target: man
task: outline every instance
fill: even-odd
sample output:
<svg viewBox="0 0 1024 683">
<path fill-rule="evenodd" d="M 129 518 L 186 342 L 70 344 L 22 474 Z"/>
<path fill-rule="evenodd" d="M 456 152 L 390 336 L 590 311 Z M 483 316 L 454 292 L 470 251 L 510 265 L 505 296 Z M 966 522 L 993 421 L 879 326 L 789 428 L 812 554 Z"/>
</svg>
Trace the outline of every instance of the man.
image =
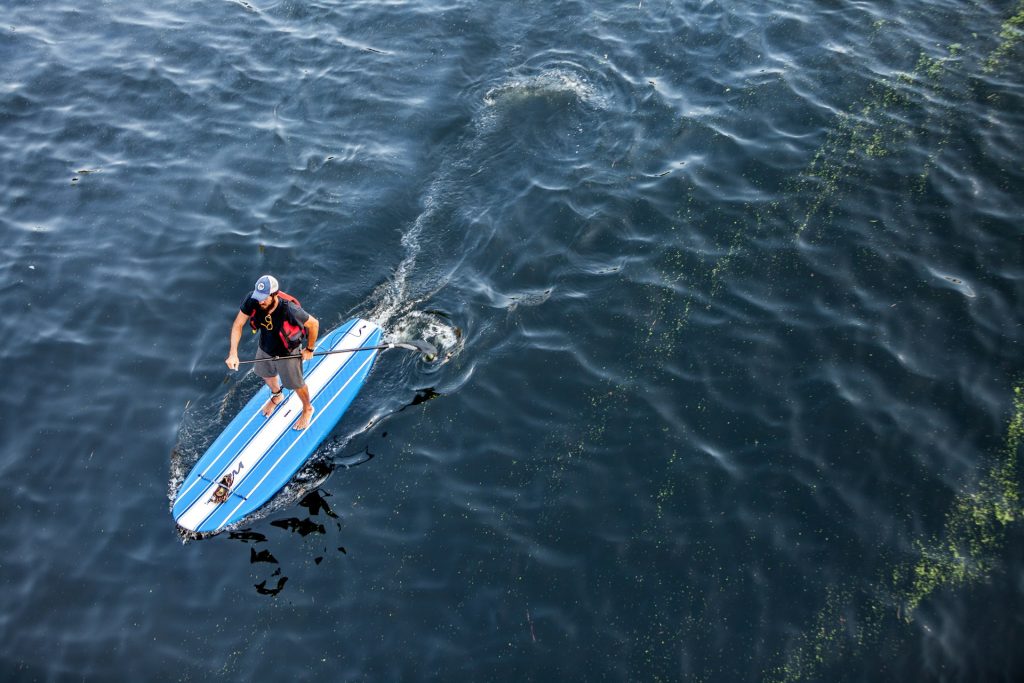
<svg viewBox="0 0 1024 683">
<path fill-rule="evenodd" d="M 257 281 L 253 292 L 244 298 L 231 328 L 229 354 L 225 362 L 232 371 L 239 368 L 237 349 L 246 323 L 260 333 L 259 347 L 256 355 L 255 372 L 262 377 L 272 392 L 271 398 L 262 408 L 263 415 L 269 417 L 284 400 L 282 386 L 294 391 L 302 401 L 303 409 L 292 429 L 301 430 L 308 428 L 314 409 L 303 377 L 302 362 L 312 359 L 319 328 L 318 320 L 303 310 L 294 298 L 279 290 L 278 280 L 269 275 L 264 275 Z M 301 357 L 283 359 L 278 357 L 293 355 L 301 348 Z"/>
</svg>

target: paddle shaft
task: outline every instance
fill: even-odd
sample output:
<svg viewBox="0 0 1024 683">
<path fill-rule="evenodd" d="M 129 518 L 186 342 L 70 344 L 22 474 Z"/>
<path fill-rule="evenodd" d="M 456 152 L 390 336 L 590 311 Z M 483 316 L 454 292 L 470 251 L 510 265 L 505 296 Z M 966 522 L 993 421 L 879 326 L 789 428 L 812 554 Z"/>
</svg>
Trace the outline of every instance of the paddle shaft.
<svg viewBox="0 0 1024 683">
<path fill-rule="evenodd" d="M 410 346 L 405 346 L 401 343 L 390 343 L 388 344 L 370 346 L 348 349 L 340 349 L 323 352 L 314 352 L 312 356 L 323 356 L 342 353 L 349 353 L 366 350 L 384 350 L 398 347 L 403 348 L 411 348 L 414 350 L 420 350 Z M 274 356 L 261 359 L 247 360 L 241 360 L 238 364 L 249 364 L 258 362 L 260 360 L 280 360 L 296 358 L 301 358 L 301 354 L 297 355 L 279 356 Z"/>
</svg>

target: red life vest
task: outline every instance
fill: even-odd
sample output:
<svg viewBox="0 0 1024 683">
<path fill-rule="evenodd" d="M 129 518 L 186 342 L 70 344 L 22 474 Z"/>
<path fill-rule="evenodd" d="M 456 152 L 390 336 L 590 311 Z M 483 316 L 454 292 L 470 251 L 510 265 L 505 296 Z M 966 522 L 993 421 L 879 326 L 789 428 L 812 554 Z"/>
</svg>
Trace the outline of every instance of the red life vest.
<svg viewBox="0 0 1024 683">
<path fill-rule="evenodd" d="M 278 334 L 283 344 L 289 351 L 293 350 L 305 342 L 306 336 L 306 328 L 302 325 L 296 325 L 291 321 L 286 313 L 282 319 L 281 329 L 278 330 Z M 261 310 L 257 307 L 249 316 L 249 323 L 253 333 L 254 334 L 259 331 L 261 324 L 256 322 L 256 315 Z M 301 305 L 298 299 L 282 291 L 279 291 L 274 294 L 284 301 L 291 303 L 301 308 Z"/>
</svg>

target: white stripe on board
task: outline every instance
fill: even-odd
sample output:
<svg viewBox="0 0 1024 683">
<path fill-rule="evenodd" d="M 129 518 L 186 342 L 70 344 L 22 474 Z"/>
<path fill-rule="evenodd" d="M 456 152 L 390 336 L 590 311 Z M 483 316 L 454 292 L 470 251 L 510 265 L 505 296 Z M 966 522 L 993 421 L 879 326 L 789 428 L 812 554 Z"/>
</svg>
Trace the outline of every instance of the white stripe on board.
<svg viewBox="0 0 1024 683">
<path fill-rule="evenodd" d="M 360 375 L 364 368 L 375 359 L 377 353 L 373 352 L 370 356 L 349 378 L 337 393 L 323 406 L 316 412 L 311 420 L 310 426 L 316 421 L 319 415 L 322 415 L 335 399 L 342 394 L 351 382 Z M 277 467 L 292 448 L 299 442 L 297 438 L 284 451 L 277 460 L 250 491 L 250 495 L 258 489 L 260 485 L 264 482 Z M 230 520 L 241 506 L 248 501 L 242 500 L 236 506 L 227 517 L 217 528 L 218 531 Z"/>
<path fill-rule="evenodd" d="M 213 482 L 206 481 L 207 488 L 186 510 L 177 520 L 179 525 L 194 530 L 204 522 L 221 504 L 210 502 L 213 494 L 219 486 L 218 482 L 225 472 L 236 471 L 243 465 L 242 480 L 235 483 L 231 490 L 236 490 L 251 470 L 255 468 L 282 435 L 288 432 L 301 410 L 301 399 L 294 392 L 280 405 L 264 425 L 228 466 L 221 469 Z M 351 353 L 328 355 L 305 379 L 313 402 L 318 398 L 328 383 L 352 356 Z M 360 323 L 356 323 L 334 348 L 342 344 L 348 345 L 350 337 L 357 342 L 364 334 L 352 334 Z M 293 446 L 303 434 L 296 431 Z M 253 417 L 262 416 L 257 408 Z M 320 408 L 314 415 L 314 419 L 324 409 Z"/>
<path fill-rule="evenodd" d="M 245 431 L 256 417 L 262 417 L 261 407 L 256 409 L 245 423 L 236 431 L 234 435 L 215 457 L 210 460 L 206 467 L 189 485 L 184 491 L 179 491 L 176 497 L 176 501 L 183 500 L 193 487 L 207 476 L 211 469 L 214 469 L 220 458 L 234 443 Z M 344 335 L 343 339 L 356 328 L 356 324 L 362 320 L 357 320 Z M 227 470 L 223 468 L 215 479 L 220 479 Z M 259 428 L 264 429 L 270 424 L 266 423 Z"/>
<path fill-rule="evenodd" d="M 232 445 L 251 423 L 256 416 L 262 416 L 258 408 L 253 414 L 221 450 L 210 462 L 204 470 L 184 491 L 179 492 L 177 499 L 180 500 L 186 496 L 195 484 L 202 480 L 214 466 L 227 449 Z"/>
</svg>

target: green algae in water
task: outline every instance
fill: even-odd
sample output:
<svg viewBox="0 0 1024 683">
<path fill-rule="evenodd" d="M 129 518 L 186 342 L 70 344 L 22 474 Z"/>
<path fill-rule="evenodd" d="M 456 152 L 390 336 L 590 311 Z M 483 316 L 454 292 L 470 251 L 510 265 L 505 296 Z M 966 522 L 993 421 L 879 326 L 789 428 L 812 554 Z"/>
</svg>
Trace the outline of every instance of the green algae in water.
<svg viewBox="0 0 1024 683">
<path fill-rule="evenodd" d="M 834 586 L 828 590 L 824 605 L 790 652 L 780 656 L 785 664 L 764 674 L 768 681 L 818 680 L 826 668 L 864 654 L 865 648 L 877 646 L 883 630 L 913 621 L 916 608 L 937 590 L 979 581 L 998 569 L 997 553 L 1005 540 L 1006 527 L 1022 517 L 1016 460 L 1024 427 L 1024 412 L 1018 387 L 1003 457 L 983 474 L 973 489 L 956 496 L 938 537 L 913 543 L 913 558 L 888 568 L 887 573 L 868 587 Z M 958 100 L 964 100 L 963 84 L 965 47 L 955 42 L 939 55 L 920 52 L 910 71 L 870 84 L 865 97 L 843 114 L 806 169 L 788 184 L 791 191 L 809 195 L 796 236 L 815 223 L 827 228 L 838 201 L 851 180 L 870 170 L 872 163 L 898 153 L 915 143 L 929 151 L 917 173 L 911 171 L 905 188 L 909 197 L 921 192 L 950 136 Z M 754 223 L 733 220 L 723 256 L 706 264 L 703 256 L 670 249 L 661 254 L 657 267 L 661 282 L 648 289 L 649 328 L 638 331 L 639 346 L 668 355 L 676 349 L 697 298 L 689 293 L 704 289 L 709 307 L 752 240 L 783 212 L 779 201 L 753 212 Z M 587 392 L 582 426 L 561 432 L 548 489 L 560 490 L 566 469 L 592 445 L 605 439 L 605 425 L 615 405 L 609 398 L 624 385 L 608 385 Z M 684 589 L 669 593 L 657 624 L 638 636 L 650 665 L 673 658 L 673 644 L 701 630 L 699 598 Z M 664 519 L 685 486 L 672 466 L 676 451 L 665 461 L 661 478 L 650 492 L 654 513 L 645 532 L 651 534 L 667 531 Z M 1019 23 L 1024 20 L 1024 2 L 1019 16 L 1004 24 L 1000 48 L 987 61 L 1009 53 L 1020 39 Z M 628 360 L 625 385 L 655 369 L 642 353 Z M 680 623 L 664 616 L 669 613 L 689 614 Z M 683 225 L 694 228 L 688 208 Z M 884 22 L 876 22 L 876 32 L 884 27 Z"/>
<path fill-rule="evenodd" d="M 790 655 L 784 664 L 765 676 L 765 680 L 774 683 L 804 680 L 820 680 L 822 668 L 856 654 L 859 649 L 867 644 L 880 629 L 883 613 L 878 607 L 872 607 L 862 613 L 855 613 L 851 605 L 864 604 L 865 597 L 848 588 L 832 586 L 828 589 L 824 605 L 816 615 L 813 625 L 800 638 L 799 645 Z"/>
<path fill-rule="evenodd" d="M 998 555 L 1005 541 L 1007 527 L 1024 519 L 1019 474 L 1019 456 L 1024 437 L 1024 385 L 1017 385 L 1013 392 L 1013 412 L 1007 428 L 1005 445 L 975 487 L 956 496 L 941 534 L 927 542 L 918 541 L 914 544 L 920 557 L 914 562 L 893 568 L 890 579 L 881 581 L 874 594 L 887 594 L 899 602 L 895 616 L 889 602 L 878 597 L 859 597 L 850 587 L 830 587 L 826 600 L 809 629 L 801 636 L 795 649 L 789 653 L 784 664 L 766 675 L 767 679 L 778 683 L 802 680 L 817 680 L 823 668 L 855 655 L 864 647 L 875 644 L 884 622 L 896 618 L 905 623 L 913 622 L 914 613 L 924 600 L 940 588 L 955 588 L 982 580 L 998 569 Z M 842 607 L 852 604 L 864 605 L 858 611 L 854 624 Z"/>
<path fill-rule="evenodd" d="M 930 104 L 928 96 L 942 94 L 948 87 L 948 79 L 959 71 L 955 68 L 963 51 L 961 43 L 948 45 L 946 56 L 935 57 L 921 53 L 911 71 L 869 85 L 866 97 L 848 113 L 841 115 L 837 125 L 793 186 L 791 192 L 797 195 L 813 187 L 812 197 L 796 230 L 796 236 L 801 236 L 826 207 L 834 206 L 845 183 L 865 170 L 865 165 L 888 156 L 924 139 L 938 117 L 941 121 L 938 139 L 920 146 L 932 148 L 910 192 L 921 192 L 938 156 L 948 143 L 951 116 L 947 106 Z M 921 125 L 907 123 L 915 112 L 925 111 Z M 927 97 L 911 97 L 915 88 L 922 88 Z M 825 224 L 831 221 L 831 209 L 824 219 Z"/>
<path fill-rule="evenodd" d="M 983 73 L 991 74 L 1002 68 L 1010 55 L 1024 39 L 1024 2 L 1020 2 L 1014 14 L 1003 23 L 999 35 L 1000 42 L 996 49 L 990 54 L 983 67 Z"/>
<path fill-rule="evenodd" d="M 1004 543 L 1006 526 L 1020 520 L 1022 515 L 1018 465 L 1018 455 L 1024 433 L 1024 396 L 1020 385 L 1014 390 L 1014 413 L 1008 427 L 1007 440 L 1001 458 L 990 467 L 975 489 L 958 495 L 947 517 L 943 536 L 928 543 L 917 543 L 921 557 L 906 574 L 898 570 L 893 574 L 896 584 L 910 582 L 904 593 L 903 619 L 910 622 L 916 609 L 924 599 L 941 587 L 954 587 L 986 577 L 996 568 L 996 554 Z"/>
</svg>

